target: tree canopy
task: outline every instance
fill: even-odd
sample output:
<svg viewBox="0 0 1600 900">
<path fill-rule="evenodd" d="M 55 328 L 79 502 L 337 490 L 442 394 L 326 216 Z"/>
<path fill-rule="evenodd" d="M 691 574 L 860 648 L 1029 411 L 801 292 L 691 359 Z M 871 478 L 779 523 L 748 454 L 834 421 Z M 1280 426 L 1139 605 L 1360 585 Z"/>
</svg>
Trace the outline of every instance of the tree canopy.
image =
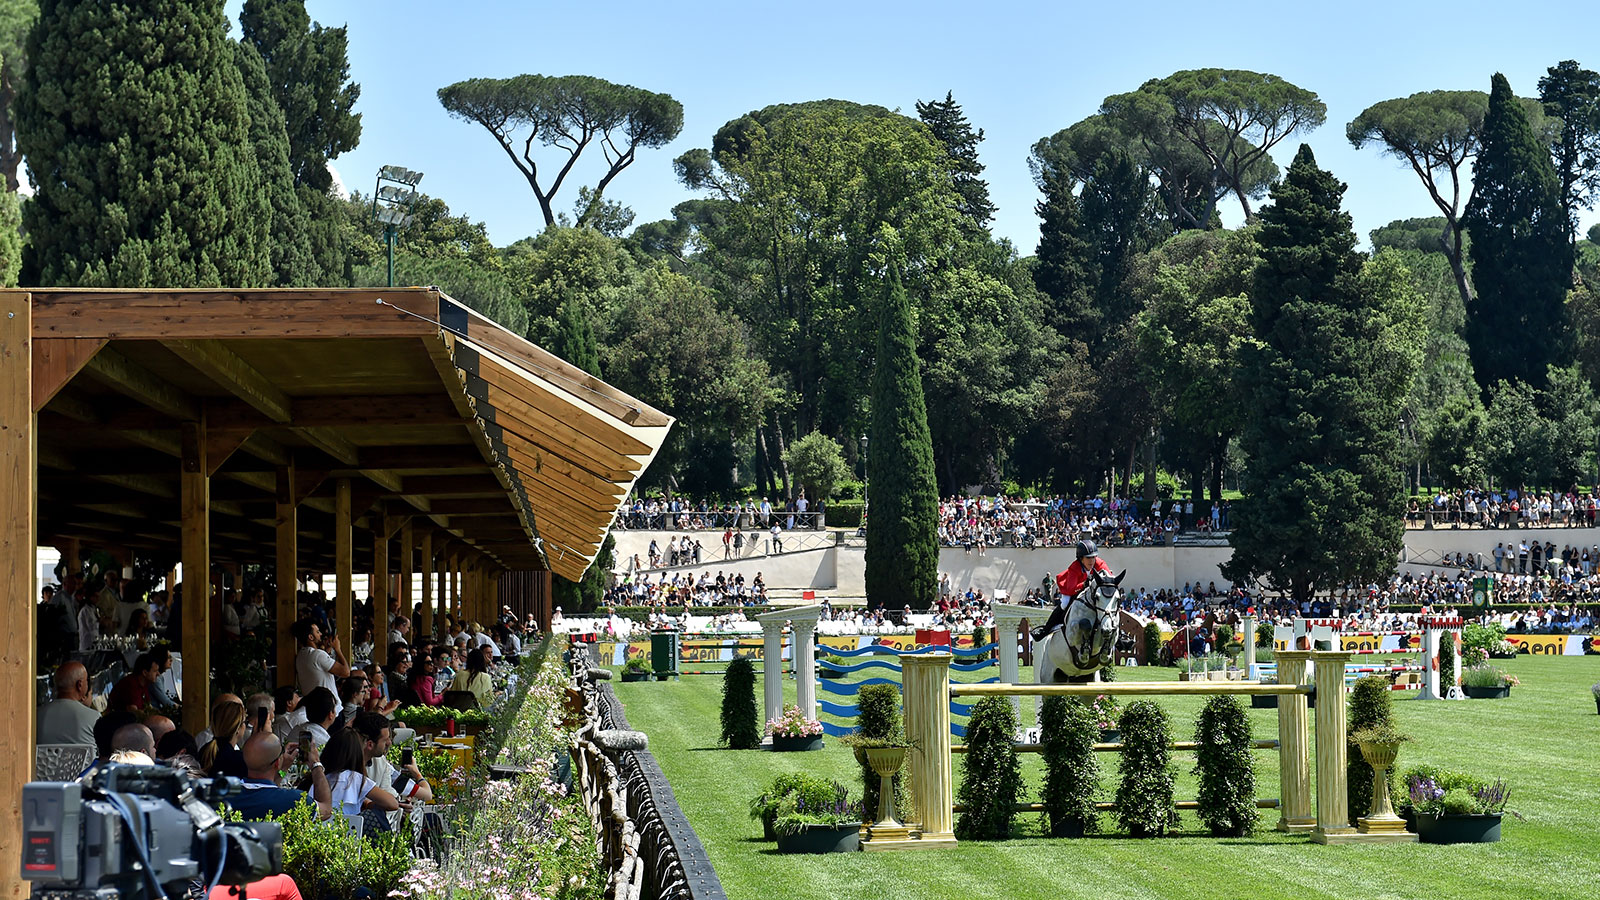
<svg viewBox="0 0 1600 900">
<path fill-rule="evenodd" d="M 605 190 L 616 176 L 634 162 L 638 149 L 661 147 L 675 139 L 683 126 L 683 107 L 669 95 L 582 75 L 554 76 L 527 74 L 501 79 L 476 77 L 438 89 L 439 102 L 454 117 L 479 124 L 491 133 L 532 188 L 548 228 L 558 223 L 553 200 L 585 150 L 596 143 L 608 168 L 593 187 L 588 208 L 578 215 L 575 225 L 587 226 L 599 212 Z M 542 180 L 533 151 L 534 143 L 566 152 L 553 176 Z"/>
</svg>

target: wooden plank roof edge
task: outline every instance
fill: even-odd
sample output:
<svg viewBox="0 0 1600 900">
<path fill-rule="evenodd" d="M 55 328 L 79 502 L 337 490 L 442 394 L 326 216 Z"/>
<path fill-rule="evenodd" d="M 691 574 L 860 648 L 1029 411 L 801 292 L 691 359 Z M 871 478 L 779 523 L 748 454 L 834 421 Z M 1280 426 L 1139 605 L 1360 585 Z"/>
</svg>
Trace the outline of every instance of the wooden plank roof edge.
<svg viewBox="0 0 1600 900">
<path fill-rule="evenodd" d="M 434 289 L 417 287 L 388 288 L 206 288 L 184 289 L 129 288 L 31 288 L 34 337 L 104 338 L 133 340 L 204 339 L 408 337 L 437 331 L 442 295 Z"/>
<path fill-rule="evenodd" d="M 570 393 L 595 396 L 632 409 L 635 415 L 626 424 L 646 426 L 671 426 L 673 418 L 537 345 L 513 333 L 440 290 L 441 304 L 441 321 L 446 328 L 475 344 L 485 347 L 518 367 L 537 373 Z"/>
</svg>

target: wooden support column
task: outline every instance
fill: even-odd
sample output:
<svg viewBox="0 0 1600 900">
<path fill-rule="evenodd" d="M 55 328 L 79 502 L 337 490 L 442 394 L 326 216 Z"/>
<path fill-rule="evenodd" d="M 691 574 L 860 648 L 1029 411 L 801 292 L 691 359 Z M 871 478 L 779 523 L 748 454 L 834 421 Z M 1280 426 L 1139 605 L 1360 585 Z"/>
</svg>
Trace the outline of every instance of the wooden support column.
<svg viewBox="0 0 1600 900">
<path fill-rule="evenodd" d="M 294 662 L 297 648 L 292 633 L 292 627 L 298 616 L 297 596 L 298 580 L 298 508 L 295 495 L 295 472 L 292 464 L 276 470 L 276 509 L 275 518 L 276 540 L 276 588 L 275 629 L 277 645 L 277 684 L 281 686 L 295 684 L 295 671 Z"/>
<path fill-rule="evenodd" d="M 335 626 L 347 659 L 353 658 L 354 640 L 352 623 L 353 617 L 353 566 L 352 497 L 351 483 L 349 479 L 338 479 L 336 483 L 335 516 L 336 619 Z"/>
<path fill-rule="evenodd" d="M 370 577 L 370 591 L 372 607 L 374 611 L 374 642 L 373 659 L 381 667 L 388 663 L 389 607 L 389 540 L 382 516 L 377 516 L 377 526 L 373 532 L 374 540 L 372 573 Z"/>
<path fill-rule="evenodd" d="M 452 552 L 449 562 L 450 599 L 448 604 L 458 624 L 462 616 L 460 554 Z"/>
<path fill-rule="evenodd" d="M 430 635 L 435 634 L 434 617 L 433 572 L 433 533 L 431 529 L 425 529 L 421 537 L 420 546 L 421 596 L 422 607 L 420 629 L 421 634 Z"/>
<path fill-rule="evenodd" d="M 193 735 L 209 728 L 210 683 L 211 571 L 209 528 L 209 479 L 206 456 L 206 428 L 203 414 L 200 421 L 182 423 L 181 496 L 181 555 L 183 567 L 182 651 L 183 665 L 183 727 Z"/>
<path fill-rule="evenodd" d="M 21 798 L 23 786 L 31 780 L 35 753 L 36 589 L 36 424 L 32 396 L 32 346 L 31 300 L 28 292 L 0 291 L 0 574 L 0 609 L 9 625 L 0 636 L 0 708 L 7 710 L 11 722 L 0 733 L 0 847 L 22 848 L 24 824 Z M 21 879 L 15 851 L 8 851 L 8 864 L 0 868 L 0 899 L 21 900 L 30 894 L 30 883 Z"/>
<path fill-rule="evenodd" d="M 413 613 L 412 586 L 415 540 L 415 530 L 411 520 L 407 519 L 401 528 L 399 538 L 399 564 L 400 578 L 398 595 L 400 599 L 400 614 L 410 619 Z M 413 635 L 413 644 L 417 636 Z"/>
</svg>

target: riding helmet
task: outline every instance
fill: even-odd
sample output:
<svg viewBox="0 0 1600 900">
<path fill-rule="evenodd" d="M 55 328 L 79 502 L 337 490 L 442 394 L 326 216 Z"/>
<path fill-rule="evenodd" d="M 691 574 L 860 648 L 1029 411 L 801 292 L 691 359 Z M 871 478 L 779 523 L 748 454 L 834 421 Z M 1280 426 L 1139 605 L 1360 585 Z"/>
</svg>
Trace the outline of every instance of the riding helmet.
<svg viewBox="0 0 1600 900">
<path fill-rule="evenodd" d="M 1076 555 L 1078 559 L 1097 556 L 1097 547 L 1093 540 L 1084 539 L 1080 540 L 1076 543 Z"/>
</svg>

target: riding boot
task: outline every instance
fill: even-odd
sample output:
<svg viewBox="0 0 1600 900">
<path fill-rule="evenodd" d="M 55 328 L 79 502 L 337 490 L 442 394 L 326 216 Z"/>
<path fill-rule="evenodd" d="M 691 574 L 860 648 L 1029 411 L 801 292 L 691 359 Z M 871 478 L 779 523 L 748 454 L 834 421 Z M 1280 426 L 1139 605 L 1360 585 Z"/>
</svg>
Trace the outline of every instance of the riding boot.
<svg viewBox="0 0 1600 900">
<path fill-rule="evenodd" d="M 1065 616 L 1065 610 L 1058 605 L 1052 612 L 1044 625 L 1033 630 L 1032 636 L 1035 643 L 1041 640 L 1055 628 L 1061 625 Z"/>
</svg>

